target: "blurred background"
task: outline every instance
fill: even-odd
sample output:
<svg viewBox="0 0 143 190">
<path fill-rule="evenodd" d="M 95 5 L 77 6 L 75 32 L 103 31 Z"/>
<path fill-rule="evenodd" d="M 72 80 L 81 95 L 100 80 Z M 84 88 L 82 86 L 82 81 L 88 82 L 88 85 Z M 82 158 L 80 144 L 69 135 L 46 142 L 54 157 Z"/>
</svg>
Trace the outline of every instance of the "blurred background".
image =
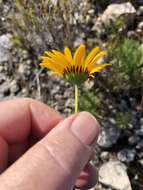
<svg viewBox="0 0 143 190">
<path fill-rule="evenodd" d="M 40 60 L 40 56 L 46 50 L 56 49 L 63 50 L 64 46 L 69 46 L 73 51 L 82 43 L 86 44 L 88 53 L 92 47 L 98 46 L 108 51 L 108 56 L 107 61 L 113 66 L 96 75 L 94 81 L 87 82 L 81 87 L 80 102 L 80 110 L 85 110 L 91 112 L 97 118 L 101 125 L 102 129 L 95 152 L 96 152 L 92 162 L 99 168 L 99 183 L 93 190 L 143 190 L 143 0 L 132 0 L 128 1 L 120 0 L 32 0 L 0 0 L 0 100 L 10 99 L 16 97 L 29 97 L 41 100 L 66 116 L 74 112 L 74 88 L 62 78 L 50 75 L 50 72 L 39 67 Z"/>
</svg>

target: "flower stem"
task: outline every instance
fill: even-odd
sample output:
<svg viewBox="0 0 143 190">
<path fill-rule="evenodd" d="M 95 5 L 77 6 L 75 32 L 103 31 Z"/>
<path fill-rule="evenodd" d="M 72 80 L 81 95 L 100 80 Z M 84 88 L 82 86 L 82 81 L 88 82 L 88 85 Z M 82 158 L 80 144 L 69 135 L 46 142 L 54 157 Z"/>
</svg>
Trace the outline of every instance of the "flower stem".
<svg viewBox="0 0 143 190">
<path fill-rule="evenodd" d="M 78 87 L 79 86 L 75 85 L 75 113 L 79 112 L 78 111 Z"/>
</svg>

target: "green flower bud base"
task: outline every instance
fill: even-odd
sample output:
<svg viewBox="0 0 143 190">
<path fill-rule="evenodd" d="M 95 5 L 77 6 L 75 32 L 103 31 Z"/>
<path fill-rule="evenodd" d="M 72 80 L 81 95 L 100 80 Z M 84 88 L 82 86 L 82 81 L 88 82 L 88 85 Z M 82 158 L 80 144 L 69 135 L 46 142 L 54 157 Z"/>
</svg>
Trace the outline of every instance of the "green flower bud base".
<svg viewBox="0 0 143 190">
<path fill-rule="evenodd" d="M 70 73 L 65 75 L 66 80 L 70 82 L 71 84 L 79 86 L 83 83 L 88 79 L 88 74 L 84 73 Z"/>
</svg>

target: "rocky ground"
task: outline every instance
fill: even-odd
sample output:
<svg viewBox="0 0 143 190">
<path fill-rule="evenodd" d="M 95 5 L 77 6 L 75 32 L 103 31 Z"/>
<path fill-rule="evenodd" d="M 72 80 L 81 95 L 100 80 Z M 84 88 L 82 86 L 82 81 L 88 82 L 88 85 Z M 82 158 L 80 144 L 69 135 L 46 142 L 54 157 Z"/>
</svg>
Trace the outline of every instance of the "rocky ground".
<svg viewBox="0 0 143 190">
<path fill-rule="evenodd" d="M 10 8 L 8 3 L 0 3 L 2 11 L 0 17 L 0 100 L 10 99 L 17 97 L 31 97 L 43 101 L 63 114 L 68 115 L 73 112 L 74 102 L 74 96 L 73 87 L 59 77 L 54 77 L 49 73 L 44 70 L 40 69 L 37 63 L 39 62 L 28 50 L 21 48 L 13 48 L 11 41 L 12 35 L 11 31 L 5 27 L 5 26 L 8 21 L 5 16 Z M 131 120 L 128 125 L 127 129 L 120 129 L 114 118 L 110 117 L 108 119 L 104 125 L 102 132 L 98 140 L 98 144 L 93 162 L 99 167 L 99 183 L 95 189 L 98 190 L 139 190 L 143 189 L 143 116 L 142 112 L 137 110 L 130 110 L 131 116 Z M 142 0 L 126 4 L 111 5 L 106 7 L 99 16 L 94 18 L 94 14 L 95 9 L 94 2 L 92 7 L 88 12 L 87 18 L 93 18 L 96 24 L 92 28 L 92 32 L 98 29 L 99 36 L 102 38 L 105 32 L 102 26 L 111 20 L 121 15 L 127 14 L 131 19 L 134 14 L 138 21 L 136 27 L 128 31 L 129 36 L 133 35 L 134 36 L 142 35 L 143 29 L 143 3 Z M 125 99 L 121 102 L 122 110 L 127 109 L 127 104 Z M 82 41 L 82 37 L 78 37 L 74 42 L 76 45 Z M 93 40 L 91 37 L 89 43 Z"/>
</svg>

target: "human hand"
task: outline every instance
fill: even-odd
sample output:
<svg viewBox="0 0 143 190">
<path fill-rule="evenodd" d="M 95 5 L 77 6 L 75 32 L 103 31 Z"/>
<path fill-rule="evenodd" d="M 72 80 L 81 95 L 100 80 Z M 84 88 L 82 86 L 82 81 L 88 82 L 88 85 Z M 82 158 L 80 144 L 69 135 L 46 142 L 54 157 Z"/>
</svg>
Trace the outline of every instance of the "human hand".
<svg viewBox="0 0 143 190">
<path fill-rule="evenodd" d="M 82 112 L 71 116 L 65 119 L 59 114 L 44 104 L 34 100 L 24 98 L 26 99 L 16 99 L 0 103 L 0 181 L 0 190 L 69 190 L 75 185 L 81 189 L 90 187 L 96 184 L 97 174 L 95 168 L 90 164 L 88 162 L 92 153 L 92 148 L 94 145 L 98 135 L 99 131 L 98 123 L 93 116 L 86 112 Z"/>
</svg>

